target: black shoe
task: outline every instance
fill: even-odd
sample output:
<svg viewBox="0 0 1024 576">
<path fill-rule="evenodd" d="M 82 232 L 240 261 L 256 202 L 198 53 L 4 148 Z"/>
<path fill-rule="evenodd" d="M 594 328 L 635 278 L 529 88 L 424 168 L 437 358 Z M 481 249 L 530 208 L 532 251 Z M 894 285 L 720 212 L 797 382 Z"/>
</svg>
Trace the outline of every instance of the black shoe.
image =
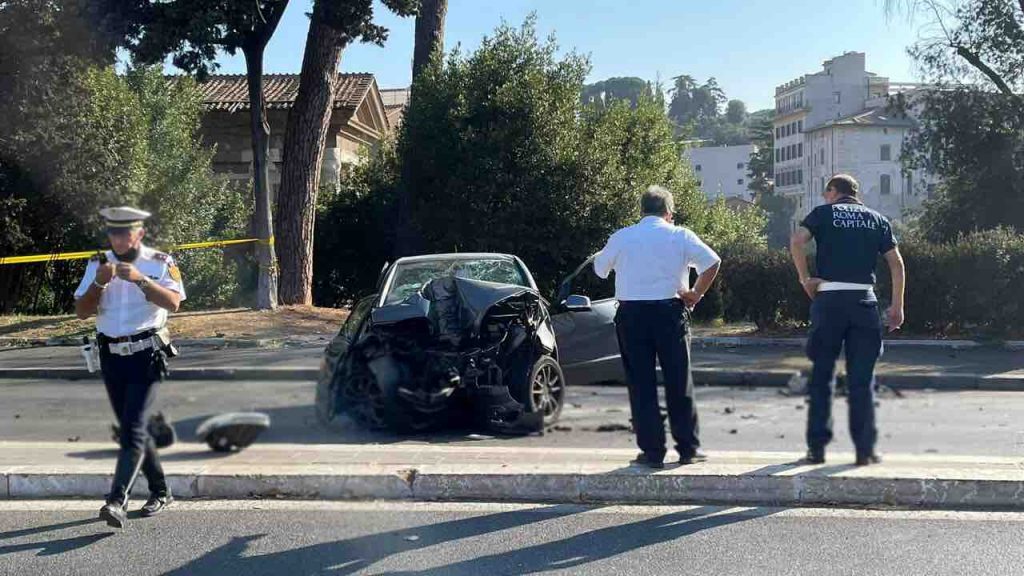
<svg viewBox="0 0 1024 576">
<path fill-rule="evenodd" d="M 803 460 L 804 463 L 817 465 L 818 464 L 824 464 L 826 460 L 825 459 L 825 450 L 816 448 L 810 448 L 807 453 Z"/>
<path fill-rule="evenodd" d="M 682 455 L 679 461 L 679 465 L 690 465 L 692 464 L 706 461 L 708 458 L 706 454 L 701 451 L 697 450 L 691 454 Z"/>
<path fill-rule="evenodd" d="M 101 508 L 99 514 L 99 518 L 107 523 L 108 526 L 116 528 L 123 529 L 127 522 L 127 515 L 122 504 L 114 503 L 108 503 Z"/>
<path fill-rule="evenodd" d="M 145 503 L 141 509 L 141 517 L 151 517 L 156 515 L 174 502 L 173 496 L 169 493 L 164 495 L 151 495 L 148 501 Z"/>
<path fill-rule="evenodd" d="M 856 458 L 855 465 L 858 466 L 867 466 L 873 464 L 877 464 L 881 462 L 881 457 L 876 453 L 871 453 L 869 454 L 858 454 Z"/>
<path fill-rule="evenodd" d="M 635 459 L 630 462 L 631 465 L 640 465 L 655 469 L 663 469 L 665 466 L 663 461 L 663 457 L 656 459 L 641 451 Z"/>
</svg>

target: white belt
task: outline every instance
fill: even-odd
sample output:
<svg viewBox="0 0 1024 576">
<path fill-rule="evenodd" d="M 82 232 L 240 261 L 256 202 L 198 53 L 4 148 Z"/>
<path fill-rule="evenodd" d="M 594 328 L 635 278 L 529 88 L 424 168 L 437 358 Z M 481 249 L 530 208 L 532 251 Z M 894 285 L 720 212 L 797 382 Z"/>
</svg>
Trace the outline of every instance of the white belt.
<svg viewBox="0 0 1024 576">
<path fill-rule="evenodd" d="M 871 284 L 864 284 L 844 282 L 835 282 L 825 281 L 820 284 L 817 291 L 865 291 L 863 290 L 873 291 L 874 286 Z"/>
<path fill-rule="evenodd" d="M 155 340 L 157 339 L 152 337 L 141 340 L 132 342 L 113 342 L 108 344 L 109 349 L 111 354 L 122 356 L 129 356 L 141 351 L 157 347 Z"/>
</svg>

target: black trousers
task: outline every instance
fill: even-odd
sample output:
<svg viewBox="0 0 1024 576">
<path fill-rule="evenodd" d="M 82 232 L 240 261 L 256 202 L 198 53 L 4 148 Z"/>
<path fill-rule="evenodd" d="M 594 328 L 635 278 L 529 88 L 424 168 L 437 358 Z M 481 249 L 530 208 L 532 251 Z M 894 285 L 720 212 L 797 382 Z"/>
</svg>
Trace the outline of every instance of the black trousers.
<svg viewBox="0 0 1024 576">
<path fill-rule="evenodd" d="M 620 351 L 627 378 L 633 424 L 639 448 L 650 457 L 657 460 L 663 459 L 666 452 L 665 429 L 658 402 L 656 362 L 660 364 L 665 385 L 665 393 L 670 428 L 680 456 L 692 456 L 700 446 L 698 419 L 694 398 L 694 387 L 690 363 L 690 339 L 687 315 L 682 301 L 673 299 L 664 301 L 624 301 L 619 303 L 616 320 Z"/>
<path fill-rule="evenodd" d="M 168 491 L 165 477 L 154 442 L 147 432 L 148 414 L 156 395 L 160 378 L 154 367 L 154 350 L 144 350 L 129 356 L 112 355 L 104 345 L 100 354 L 103 377 L 109 400 L 120 426 L 120 447 L 112 486 L 107 498 L 108 503 L 126 504 L 132 487 L 140 469 L 146 478 L 150 492 L 155 495 L 165 495 Z"/>
<path fill-rule="evenodd" d="M 811 328 L 807 344 L 807 355 L 814 362 L 809 387 L 810 406 L 808 414 L 807 443 L 812 449 L 823 448 L 833 439 L 832 404 L 835 366 L 841 351 L 845 347 L 847 374 L 850 433 L 858 455 L 869 455 L 873 452 L 877 437 L 874 401 L 874 370 L 882 348 L 882 327 L 876 298 L 871 291 L 835 291 L 819 293 L 814 299 L 811 310 Z"/>
</svg>

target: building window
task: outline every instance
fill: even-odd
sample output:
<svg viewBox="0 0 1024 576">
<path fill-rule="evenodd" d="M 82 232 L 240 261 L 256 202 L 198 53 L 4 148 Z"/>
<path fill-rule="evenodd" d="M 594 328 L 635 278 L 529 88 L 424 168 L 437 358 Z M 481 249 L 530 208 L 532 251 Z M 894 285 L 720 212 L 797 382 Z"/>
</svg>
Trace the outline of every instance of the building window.
<svg viewBox="0 0 1024 576">
<path fill-rule="evenodd" d="M 781 150 L 782 149 L 778 148 L 775 151 L 775 161 L 780 163 L 781 159 Z"/>
<path fill-rule="evenodd" d="M 775 129 L 775 133 L 776 139 L 782 138 L 781 137 L 781 129 L 780 127 L 776 127 Z"/>
<path fill-rule="evenodd" d="M 824 165 L 825 163 L 825 149 L 823 148 L 821 149 L 820 150 L 820 164 Z"/>
<path fill-rule="evenodd" d="M 803 171 L 802 169 L 798 171 L 797 172 L 797 184 L 803 184 Z"/>
<path fill-rule="evenodd" d="M 797 156 L 801 158 L 803 157 L 802 143 L 798 143 L 797 146 Z"/>
<path fill-rule="evenodd" d="M 804 121 L 800 120 L 798 122 L 798 132 L 802 133 L 803 131 L 803 122 Z"/>
<path fill-rule="evenodd" d="M 745 168 L 745 164 L 741 162 L 739 163 L 737 163 L 737 168 L 738 170 L 742 170 Z"/>
<path fill-rule="evenodd" d="M 880 176 L 880 195 L 891 195 L 891 178 L 889 174 L 884 174 Z"/>
<path fill-rule="evenodd" d="M 695 165 L 695 171 L 697 172 L 701 172 L 702 168 L 703 167 L 699 164 Z"/>
<path fill-rule="evenodd" d="M 743 185 L 744 183 L 744 179 L 738 179 L 737 182 L 738 185 Z"/>
<path fill-rule="evenodd" d="M 891 146 L 887 144 L 881 146 L 880 155 L 880 161 L 891 161 Z"/>
<path fill-rule="evenodd" d="M 841 92 L 834 92 L 833 95 L 833 99 L 835 104 L 841 104 Z"/>
</svg>

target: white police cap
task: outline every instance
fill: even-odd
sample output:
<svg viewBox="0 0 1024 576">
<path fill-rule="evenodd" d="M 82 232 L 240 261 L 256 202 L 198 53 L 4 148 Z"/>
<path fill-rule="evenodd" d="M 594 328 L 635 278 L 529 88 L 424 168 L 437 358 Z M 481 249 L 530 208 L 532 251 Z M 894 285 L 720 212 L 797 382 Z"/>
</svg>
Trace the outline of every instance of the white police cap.
<svg viewBox="0 0 1024 576">
<path fill-rule="evenodd" d="M 152 215 L 148 212 L 127 206 L 121 206 L 119 207 L 110 207 L 102 209 L 98 212 L 105 218 L 107 228 L 130 228 L 141 227 L 145 219 L 149 218 Z"/>
</svg>

